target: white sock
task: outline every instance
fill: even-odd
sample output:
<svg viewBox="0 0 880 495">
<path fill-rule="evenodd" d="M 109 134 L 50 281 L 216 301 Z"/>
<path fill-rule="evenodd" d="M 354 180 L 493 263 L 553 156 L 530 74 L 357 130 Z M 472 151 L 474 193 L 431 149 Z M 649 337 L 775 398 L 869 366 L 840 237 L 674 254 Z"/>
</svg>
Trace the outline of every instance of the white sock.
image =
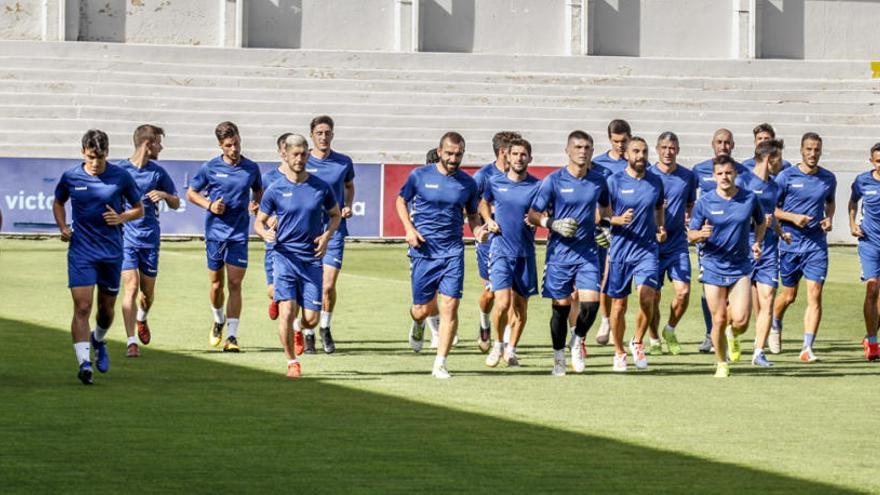
<svg viewBox="0 0 880 495">
<path fill-rule="evenodd" d="M 127 338 L 127 345 L 136 344 L 137 344 L 137 339 L 135 336 L 131 336 Z"/>
<path fill-rule="evenodd" d="M 313 328 L 303 329 L 304 335 L 310 336 L 313 336 L 315 333 Z"/>
<path fill-rule="evenodd" d="M 763 354 L 763 349 L 759 348 L 755 348 L 753 354 L 753 356 L 757 357 L 758 356 L 762 354 Z"/>
<path fill-rule="evenodd" d="M 504 343 L 496 340 L 494 343 L 494 349 L 500 351 L 503 349 Z"/>
<path fill-rule="evenodd" d="M 332 316 L 332 312 L 328 311 L 321 311 L 320 316 L 320 322 L 319 324 L 321 328 L 330 328 L 331 320 Z"/>
<path fill-rule="evenodd" d="M 291 359 L 293 360 L 288 360 L 288 365 L 292 365 L 297 363 L 298 362 L 297 359 Z"/>
<path fill-rule="evenodd" d="M 100 326 L 96 325 L 94 329 L 95 340 L 98 342 L 103 342 L 104 339 L 108 331 L 108 329 L 101 328 Z"/>
<path fill-rule="evenodd" d="M 138 307 L 137 311 L 136 320 L 139 322 L 145 322 L 147 318 L 148 310 L 145 310 L 139 307 Z"/>
<path fill-rule="evenodd" d="M 508 324 L 504 329 L 503 338 L 503 342 L 505 343 L 509 343 L 510 341 L 511 328 Z"/>
<path fill-rule="evenodd" d="M 675 331 L 675 327 L 671 326 L 668 324 L 666 324 L 665 327 L 664 331 L 668 332 L 669 333 L 674 333 Z"/>
<path fill-rule="evenodd" d="M 229 318 L 227 321 L 228 337 L 233 338 L 237 338 L 237 332 L 240 320 L 237 318 Z"/>
<path fill-rule="evenodd" d="M 84 362 L 91 362 L 90 351 L 90 343 L 87 341 L 84 342 L 77 342 L 73 344 L 78 365 L 80 365 Z"/>
<path fill-rule="evenodd" d="M 440 318 L 438 314 L 434 316 L 429 316 L 426 320 L 428 326 L 432 333 L 434 337 L 439 337 L 439 330 Z"/>
<path fill-rule="evenodd" d="M 509 345 L 507 348 L 508 355 L 511 355 L 516 354 L 516 348 L 515 346 Z"/>
<path fill-rule="evenodd" d="M 602 325 L 610 325 L 610 318 L 605 316 L 603 316 L 601 322 Z"/>
<path fill-rule="evenodd" d="M 299 318 L 295 318 L 293 322 L 293 328 L 294 332 L 301 332 L 302 328 L 301 323 Z"/>
<path fill-rule="evenodd" d="M 213 313 L 214 322 L 218 324 L 222 324 L 226 321 L 223 308 L 213 308 L 212 306 L 212 315 Z"/>
<path fill-rule="evenodd" d="M 725 335 L 727 338 L 732 340 L 734 337 L 733 331 L 731 326 L 729 325 L 728 325 L 725 330 Z"/>
<path fill-rule="evenodd" d="M 575 334 L 572 346 L 573 348 L 577 349 L 580 345 L 583 339 Z"/>
<path fill-rule="evenodd" d="M 649 341 L 652 346 L 660 343 L 661 342 L 660 339 L 655 339 L 651 337 L 649 337 Z"/>
<path fill-rule="evenodd" d="M 563 360 L 565 359 L 564 350 L 554 350 L 554 360 Z"/>
<path fill-rule="evenodd" d="M 481 311 L 480 314 L 480 324 L 481 328 L 486 329 L 487 329 L 491 328 L 490 315 L 489 313 L 485 313 Z"/>
<path fill-rule="evenodd" d="M 437 355 L 435 359 L 434 367 L 445 366 L 447 359 L 445 356 Z"/>
</svg>

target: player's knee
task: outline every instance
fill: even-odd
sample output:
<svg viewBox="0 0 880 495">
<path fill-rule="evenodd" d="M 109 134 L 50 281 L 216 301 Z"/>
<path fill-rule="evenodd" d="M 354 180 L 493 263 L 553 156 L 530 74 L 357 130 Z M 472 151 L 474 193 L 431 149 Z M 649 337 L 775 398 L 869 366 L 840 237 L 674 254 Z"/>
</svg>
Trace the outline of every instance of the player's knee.
<svg viewBox="0 0 880 495">
<path fill-rule="evenodd" d="M 411 309 L 411 315 L 414 320 L 423 320 L 431 315 L 431 306 L 422 304 L 420 305 L 413 305 Z"/>
<path fill-rule="evenodd" d="M 215 292 L 221 291 L 224 289 L 224 285 L 225 285 L 223 280 L 212 280 L 211 283 L 211 290 Z"/>
<path fill-rule="evenodd" d="M 229 292 L 233 293 L 242 291 L 241 290 L 242 284 L 242 280 L 236 280 L 230 279 L 228 283 L 228 288 Z"/>
<path fill-rule="evenodd" d="M 74 316 L 79 319 L 88 319 L 90 315 L 91 311 L 91 304 L 87 301 L 76 301 L 74 304 Z"/>
<path fill-rule="evenodd" d="M 690 295 L 690 287 L 688 286 L 680 287 L 675 289 L 675 299 L 679 302 L 688 302 Z M 659 295 L 659 290 L 658 293 Z"/>
<path fill-rule="evenodd" d="M 319 317 L 317 311 L 304 311 L 302 316 L 301 321 L 303 328 L 313 328 L 317 326 Z"/>
<path fill-rule="evenodd" d="M 880 294 L 880 285 L 877 278 L 873 278 L 866 282 L 866 299 L 873 300 L 877 299 Z"/>
<path fill-rule="evenodd" d="M 749 319 L 747 315 L 732 315 L 731 320 L 731 326 L 737 329 L 742 329 L 748 325 Z"/>
</svg>

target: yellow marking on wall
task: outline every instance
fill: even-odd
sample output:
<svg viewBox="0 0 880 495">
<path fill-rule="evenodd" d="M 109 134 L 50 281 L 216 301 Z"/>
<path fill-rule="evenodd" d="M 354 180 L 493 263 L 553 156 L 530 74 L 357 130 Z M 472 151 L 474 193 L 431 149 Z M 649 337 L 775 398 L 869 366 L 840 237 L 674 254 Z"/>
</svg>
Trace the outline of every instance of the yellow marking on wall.
<svg viewBox="0 0 880 495">
<path fill-rule="evenodd" d="M 872 61 L 871 64 L 872 74 L 872 78 L 880 78 L 880 61 Z"/>
</svg>

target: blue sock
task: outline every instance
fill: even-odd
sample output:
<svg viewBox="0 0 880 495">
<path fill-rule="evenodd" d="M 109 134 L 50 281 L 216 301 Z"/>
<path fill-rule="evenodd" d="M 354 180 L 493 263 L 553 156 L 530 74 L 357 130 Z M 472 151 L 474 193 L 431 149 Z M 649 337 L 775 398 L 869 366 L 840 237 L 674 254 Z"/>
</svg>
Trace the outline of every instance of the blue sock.
<svg viewBox="0 0 880 495">
<path fill-rule="evenodd" d="M 804 343 L 803 347 L 806 348 L 811 348 L 815 338 L 815 334 L 809 333 L 805 333 L 804 336 Z"/>
<path fill-rule="evenodd" d="M 868 336 L 867 339 L 868 343 L 875 344 L 878 342 L 878 338 L 875 334 L 875 336 Z"/>
<path fill-rule="evenodd" d="M 711 336 L 712 322 L 712 318 L 705 295 L 701 295 L 701 304 L 704 321 L 707 336 Z"/>
<path fill-rule="evenodd" d="M 772 318 L 771 328 L 774 329 L 781 331 L 782 329 L 782 320 L 775 317 Z"/>
</svg>

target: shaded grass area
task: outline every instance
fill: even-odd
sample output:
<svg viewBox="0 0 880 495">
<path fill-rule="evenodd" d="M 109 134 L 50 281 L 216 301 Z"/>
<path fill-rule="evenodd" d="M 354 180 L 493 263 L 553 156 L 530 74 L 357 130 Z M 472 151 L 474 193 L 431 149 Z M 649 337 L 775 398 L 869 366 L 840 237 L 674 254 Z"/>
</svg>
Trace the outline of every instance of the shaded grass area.
<svg viewBox="0 0 880 495">
<path fill-rule="evenodd" d="M 109 374 L 98 376 L 93 387 L 84 387 L 73 379 L 68 336 L 54 329 L 2 318 L 0 328 L 5 343 L 0 349 L 3 448 L 0 457 L 0 475 L 5 493 L 60 492 L 288 492 L 321 493 L 483 492 L 502 489 L 509 493 L 575 491 L 633 493 L 732 492 L 789 493 L 849 493 L 843 488 L 681 454 L 522 422 L 460 411 L 332 384 L 316 377 L 290 382 L 280 375 L 161 351 L 151 351 L 149 367 L 136 360 L 116 360 Z"/>
</svg>

